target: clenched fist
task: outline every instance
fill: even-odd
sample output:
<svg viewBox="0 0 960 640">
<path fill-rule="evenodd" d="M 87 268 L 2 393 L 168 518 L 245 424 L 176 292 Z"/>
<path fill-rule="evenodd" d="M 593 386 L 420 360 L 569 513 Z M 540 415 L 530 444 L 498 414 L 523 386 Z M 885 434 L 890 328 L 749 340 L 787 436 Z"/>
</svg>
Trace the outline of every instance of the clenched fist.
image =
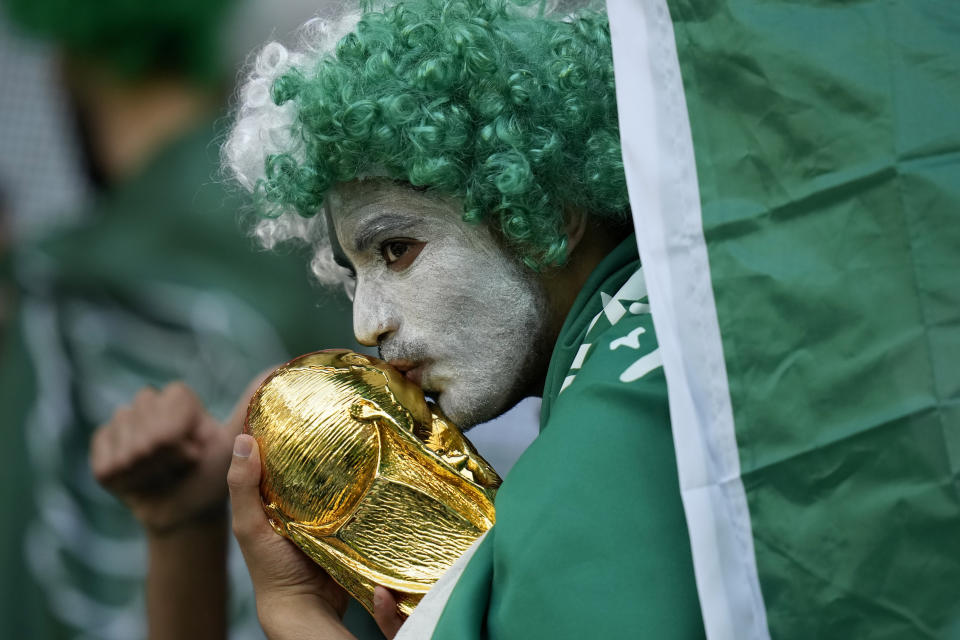
<svg viewBox="0 0 960 640">
<path fill-rule="evenodd" d="M 234 437 L 241 431 L 248 399 L 259 380 L 244 394 L 230 418 L 223 425 L 209 415 L 196 395 L 184 383 L 174 382 L 160 391 L 150 388 L 141 389 L 131 404 L 118 409 L 109 422 L 97 429 L 91 441 L 90 462 L 96 480 L 122 500 L 150 535 L 163 535 L 186 525 L 203 521 L 224 513 L 227 493 L 226 474 L 230 461 Z"/>
</svg>

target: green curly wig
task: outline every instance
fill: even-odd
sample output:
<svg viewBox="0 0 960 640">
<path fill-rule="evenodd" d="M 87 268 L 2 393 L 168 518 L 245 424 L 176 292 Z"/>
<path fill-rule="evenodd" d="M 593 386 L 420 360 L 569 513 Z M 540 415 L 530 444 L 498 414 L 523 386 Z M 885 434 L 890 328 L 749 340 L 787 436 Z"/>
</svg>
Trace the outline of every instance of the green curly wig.
<svg viewBox="0 0 960 640">
<path fill-rule="evenodd" d="M 564 207 L 580 207 L 592 216 L 623 224 L 630 216 L 619 141 L 610 36 L 605 14 L 584 12 L 564 17 L 547 17 L 505 0 L 406 0 L 379 10 L 366 10 L 355 29 L 340 40 L 332 52 L 313 57 L 296 54 L 268 86 L 273 105 L 294 111 L 288 149 L 266 154 L 263 176 L 249 182 L 264 213 L 276 215 L 291 208 L 303 216 L 315 215 L 332 185 L 368 175 L 386 176 L 460 197 L 466 220 L 494 225 L 528 265 L 536 269 L 565 262 L 567 241 L 564 232 Z"/>
</svg>

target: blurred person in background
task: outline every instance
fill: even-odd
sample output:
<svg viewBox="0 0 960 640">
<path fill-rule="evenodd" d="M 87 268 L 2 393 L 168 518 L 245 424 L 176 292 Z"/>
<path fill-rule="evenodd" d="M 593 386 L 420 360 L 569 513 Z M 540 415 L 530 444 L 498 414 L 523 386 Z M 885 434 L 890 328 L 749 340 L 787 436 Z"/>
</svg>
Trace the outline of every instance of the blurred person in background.
<svg viewBox="0 0 960 640">
<path fill-rule="evenodd" d="M 219 126 L 239 53 L 309 18 L 318 9 L 310 3 L 227 0 L 164 2 L 3 0 L 7 19 L 24 33 L 49 41 L 58 48 L 63 80 L 83 149 L 84 169 L 96 195 L 80 215 L 65 215 L 72 223 L 17 243 L 3 272 L 13 274 L 19 302 L 4 318 L 0 397 L 5 412 L 2 460 L 5 520 L 0 557 L 0 636 L 40 638 L 130 638 L 145 635 L 143 578 L 147 551 L 193 549 L 193 556 L 167 555 L 193 564 L 194 582 L 223 581 L 227 574 L 225 488 L 222 477 L 206 485 L 217 508 L 179 514 L 161 527 L 146 526 L 147 537 L 130 513 L 93 481 L 87 463 L 87 444 L 93 429 L 146 385 L 161 389 L 176 379 L 186 381 L 209 412 L 203 425 L 217 429 L 255 373 L 300 353 L 324 347 L 353 345 L 346 304 L 338 293 L 310 285 L 302 256 L 261 254 L 237 223 L 239 204 L 217 179 Z M 233 610 L 207 613 L 234 619 L 232 637 L 258 637 L 243 563 L 235 557 Z M 198 472 L 197 466 L 181 458 L 173 473 L 143 474 L 138 488 L 160 498 Z M 17 93 L 19 78 L 7 77 L 3 92 Z M 171 594 L 152 590 L 151 597 L 168 598 Z M 239 429 L 237 420 L 221 429 Z"/>
<path fill-rule="evenodd" d="M 11 258 L 11 235 L 7 201 L 2 191 L 0 191 L 0 359 L 3 358 L 2 346 L 9 331 L 14 309 L 16 302 L 16 289 L 14 285 Z"/>
<path fill-rule="evenodd" d="M 4 335 L 6 334 L 13 304 L 13 298 L 12 275 L 9 257 L 10 245 L 9 216 L 7 212 L 7 207 L 3 192 L 0 190 L 0 344 L 2 344 Z"/>
<path fill-rule="evenodd" d="M 41 174 L 32 183 L 68 182 L 62 168 L 72 169 L 71 135 L 82 141 L 85 188 L 60 190 L 73 195 L 92 190 L 92 203 L 45 217 L 43 189 L 18 187 L 30 200 L 12 211 L 20 227 L 35 231 L 19 235 L 9 263 L 19 297 L 2 349 L 0 399 L 7 410 L 3 463 L 4 505 L 13 516 L 2 532 L 0 630 L 4 636 L 126 638 L 144 636 L 147 605 L 164 628 L 151 627 L 150 636 L 203 637 L 202 625 L 229 617 L 231 638 L 263 637 L 255 621 L 249 580 L 239 554 L 227 555 L 224 472 L 241 413 L 232 409 L 254 374 L 297 354 L 325 347 L 353 345 L 346 301 L 336 292 L 310 285 L 302 256 L 259 253 L 236 220 L 243 201 L 221 187 L 217 171 L 222 117 L 230 78 L 241 59 L 256 45 L 317 15 L 336 14 L 342 7 L 301 1 L 222 0 L 197 6 L 181 1 L 158 6 L 139 2 L 78 3 L 3 0 L 8 18 L 22 30 L 56 45 L 68 109 L 57 102 L 59 86 L 37 91 L 28 72 L 4 77 L 4 94 L 48 98 L 27 112 L 63 112 L 75 121 L 76 129 L 54 119 L 32 132 L 7 121 L 0 132 L 17 133 L 19 148 L 39 156 L 41 135 L 60 152 L 31 163 Z M 187 425 L 202 448 L 172 450 L 154 439 L 155 448 L 129 460 L 108 485 L 125 501 L 125 508 L 95 484 L 87 464 L 88 442 L 95 427 L 115 414 L 135 417 L 125 403 L 161 402 L 199 419 Z M 528 399 L 506 420 L 475 428 L 470 436 L 503 475 L 535 434 L 539 399 Z M 191 589 L 224 588 L 230 562 L 231 611 L 208 611 L 203 619 L 179 620 L 163 615 L 164 607 L 191 597 Z M 381 637 L 373 622 L 357 604 L 347 613 L 347 625 L 361 638 Z M 171 424 L 133 420 L 130 433 L 158 435 Z M 147 596 L 142 588 L 149 558 L 151 568 Z"/>
</svg>

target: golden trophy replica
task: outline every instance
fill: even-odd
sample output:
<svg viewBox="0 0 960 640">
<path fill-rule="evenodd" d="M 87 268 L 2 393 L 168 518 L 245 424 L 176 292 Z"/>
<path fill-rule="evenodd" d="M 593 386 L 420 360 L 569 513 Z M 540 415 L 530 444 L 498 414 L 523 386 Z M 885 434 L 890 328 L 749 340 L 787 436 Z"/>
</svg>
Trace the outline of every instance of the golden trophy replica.
<svg viewBox="0 0 960 640">
<path fill-rule="evenodd" d="M 493 500 L 501 479 L 461 433 L 416 386 L 390 365 L 376 358 L 340 349 L 306 354 L 277 369 L 252 396 L 244 429 L 258 441 L 262 463 L 261 497 L 272 528 L 295 543 L 372 613 L 373 588 L 379 584 L 397 592 L 400 611 L 408 615 L 437 579 L 495 520 Z"/>
</svg>

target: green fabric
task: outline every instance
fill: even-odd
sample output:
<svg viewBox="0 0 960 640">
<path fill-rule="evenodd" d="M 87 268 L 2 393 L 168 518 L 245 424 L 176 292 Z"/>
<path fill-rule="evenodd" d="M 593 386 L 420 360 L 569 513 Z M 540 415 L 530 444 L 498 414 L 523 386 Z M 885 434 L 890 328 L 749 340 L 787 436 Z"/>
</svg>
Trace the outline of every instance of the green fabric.
<svg viewBox="0 0 960 640">
<path fill-rule="evenodd" d="M 638 268 L 635 239 L 631 236 L 599 265 L 580 294 L 563 327 L 550 364 L 543 401 L 541 434 L 514 466 L 496 497 L 497 523 L 478 548 L 451 595 L 433 637 L 466 640 L 477 638 L 701 638 L 703 631 L 679 489 L 662 366 L 629 383 L 620 380 L 635 362 L 658 348 L 646 303 L 627 297 L 609 307 L 622 306 L 624 313 L 613 325 L 603 310 L 603 293 L 614 297 Z M 582 345 L 590 345 L 580 368 L 574 366 Z"/>
<path fill-rule="evenodd" d="M 960 381 L 960 17 L 956 1 L 764 3 L 741 0 L 698 2 L 672 0 L 670 4 L 692 129 L 707 245 L 760 580 L 773 638 L 955 638 L 960 636 Z"/>
<path fill-rule="evenodd" d="M 162 385 L 174 379 L 187 379 L 215 414 L 223 417 L 256 372 L 299 353 L 326 347 L 354 345 L 347 302 L 338 293 L 312 286 L 305 256 L 259 252 L 238 223 L 239 202 L 214 181 L 218 167 L 217 131 L 208 124 L 171 146 L 137 177 L 96 202 L 82 224 L 34 246 L 20 248 L 14 259 L 21 285 L 19 311 L 4 341 L 0 406 L 4 406 L 4 446 L 0 452 L 5 520 L 0 532 L 0 638 L 134 638 L 142 635 L 141 574 L 145 557 L 138 545 L 139 533 L 127 511 L 94 484 L 86 463 L 89 434 L 120 403 L 128 402 L 142 384 Z M 236 613 L 253 621 L 252 600 L 237 602 Z"/>
<path fill-rule="evenodd" d="M 225 70 L 219 34 L 236 2 L 232 0 L 167 0 L 163 2 L 146 2 L 139 0 L 1 0 L 9 21 L 30 34 L 51 42 L 70 55 L 89 57 L 130 79 L 161 71 L 172 72 L 198 81 L 215 82 L 220 79 Z"/>
<path fill-rule="evenodd" d="M 4 407 L 2 426 L 3 446 L 0 450 L 0 497 L 5 515 L 4 525 L 0 529 L 0 609 L 0 636 L 14 638 L 27 629 L 28 637 L 46 639 L 71 637 L 69 630 L 51 617 L 42 588 L 32 577 L 27 565 L 24 546 L 27 523 L 35 517 L 36 505 L 30 490 L 29 464 L 26 458 L 26 435 L 23 425 L 32 406 L 25 400 L 34 396 L 35 385 L 20 327 L 16 324 L 17 306 L 11 308 L 11 323 L 5 327 L 0 355 L 0 406 Z"/>
</svg>

